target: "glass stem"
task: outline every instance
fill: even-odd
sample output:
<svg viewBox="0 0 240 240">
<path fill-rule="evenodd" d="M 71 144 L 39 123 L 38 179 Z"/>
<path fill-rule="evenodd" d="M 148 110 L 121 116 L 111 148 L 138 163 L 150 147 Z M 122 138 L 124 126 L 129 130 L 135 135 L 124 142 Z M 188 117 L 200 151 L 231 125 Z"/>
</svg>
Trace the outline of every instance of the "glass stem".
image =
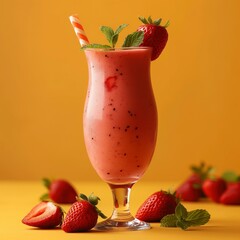
<svg viewBox="0 0 240 240">
<path fill-rule="evenodd" d="M 133 220 L 135 218 L 131 215 L 130 210 L 129 204 L 130 196 L 131 189 L 133 185 L 134 184 L 128 185 L 123 185 L 117 186 L 119 185 L 113 185 L 109 184 L 110 187 L 112 191 L 113 201 L 114 207 L 113 212 L 111 218 L 111 220 L 118 222 L 125 222 Z"/>
</svg>

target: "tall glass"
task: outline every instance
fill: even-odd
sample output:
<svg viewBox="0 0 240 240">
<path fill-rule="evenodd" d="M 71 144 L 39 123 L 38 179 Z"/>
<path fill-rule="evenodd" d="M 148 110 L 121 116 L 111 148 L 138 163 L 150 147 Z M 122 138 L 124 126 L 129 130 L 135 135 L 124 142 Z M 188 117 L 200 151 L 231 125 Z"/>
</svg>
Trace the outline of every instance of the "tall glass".
<svg viewBox="0 0 240 240">
<path fill-rule="evenodd" d="M 137 47 L 135 48 L 126 48 L 105 50 L 93 49 L 86 49 L 85 52 L 88 64 L 89 76 L 89 82 L 84 111 L 84 137 L 87 151 L 92 165 L 102 180 L 108 183 L 112 191 L 114 209 L 111 217 L 103 222 L 97 224 L 95 228 L 99 230 L 106 230 L 121 229 L 134 230 L 149 229 L 150 225 L 133 217 L 130 212 L 129 207 L 129 200 L 131 188 L 142 176 L 148 167 L 152 157 L 155 148 L 157 131 L 157 111 L 150 78 L 151 49 L 144 47 Z"/>
</svg>

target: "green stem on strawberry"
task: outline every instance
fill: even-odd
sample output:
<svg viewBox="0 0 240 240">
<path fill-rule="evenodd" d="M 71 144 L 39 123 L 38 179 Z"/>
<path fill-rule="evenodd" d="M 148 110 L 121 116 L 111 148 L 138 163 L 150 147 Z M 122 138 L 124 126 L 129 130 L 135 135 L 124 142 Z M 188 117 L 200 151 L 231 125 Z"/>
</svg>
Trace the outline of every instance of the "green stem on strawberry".
<svg viewBox="0 0 240 240">
<path fill-rule="evenodd" d="M 100 198 L 92 193 L 87 197 L 86 195 L 81 193 L 81 194 L 78 196 L 82 199 L 89 202 L 90 203 L 94 206 L 98 214 L 101 218 L 106 219 L 107 217 L 103 214 L 99 208 L 97 208 L 97 205 L 100 200 Z"/>
<path fill-rule="evenodd" d="M 157 20 L 152 20 L 151 16 L 149 16 L 147 20 L 145 17 L 139 17 L 139 19 L 142 23 L 146 24 L 150 24 L 158 26 L 160 26 L 161 22 L 162 22 L 162 18 L 156 19 Z M 166 28 L 170 25 L 170 21 L 168 20 L 165 25 L 161 26 L 165 28 Z"/>
<path fill-rule="evenodd" d="M 191 166 L 191 170 L 201 178 L 201 180 L 204 180 L 208 178 L 210 174 L 214 171 L 214 168 L 211 166 L 205 166 L 207 165 L 203 162 L 202 162 L 197 166 L 198 165 L 193 165 Z"/>
<path fill-rule="evenodd" d="M 51 184 L 51 180 L 47 178 L 43 178 L 42 181 L 44 186 L 48 189 L 49 189 Z"/>
<path fill-rule="evenodd" d="M 43 194 L 41 197 L 40 195 L 40 200 L 42 201 L 46 201 L 50 200 L 50 198 L 48 193 Z"/>
</svg>

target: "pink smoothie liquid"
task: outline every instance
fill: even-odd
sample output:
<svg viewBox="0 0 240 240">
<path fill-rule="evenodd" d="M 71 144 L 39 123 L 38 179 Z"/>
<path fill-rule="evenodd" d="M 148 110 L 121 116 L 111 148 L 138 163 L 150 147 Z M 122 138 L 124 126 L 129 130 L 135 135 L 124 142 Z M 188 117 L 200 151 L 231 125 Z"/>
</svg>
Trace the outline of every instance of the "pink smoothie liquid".
<svg viewBox="0 0 240 240">
<path fill-rule="evenodd" d="M 89 49 L 85 51 L 88 64 L 89 76 L 89 80 L 88 93 L 86 98 L 84 114 L 84 135 L 86 147 L 91 163 L 98 174 L 102 179 L 110 184 L 121 185 L 135 183 L 144 173 L 148 167 L 152 157 L 155 148 L 157 131 L 157 111 L 150 78 L 151 48 L 127 48 L 125 49 L 105 50 Z"/>
</svg>

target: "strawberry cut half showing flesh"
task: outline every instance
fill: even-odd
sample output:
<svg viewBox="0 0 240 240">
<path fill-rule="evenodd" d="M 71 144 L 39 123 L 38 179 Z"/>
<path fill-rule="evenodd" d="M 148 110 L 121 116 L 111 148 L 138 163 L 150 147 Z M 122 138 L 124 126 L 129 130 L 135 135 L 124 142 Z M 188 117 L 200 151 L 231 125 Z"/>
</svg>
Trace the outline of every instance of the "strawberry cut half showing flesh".
<svg viewBox="0 0 240 240">
<path fill-rule="evenodd" d="M 42 228 L 53 228 L 61 224 L 63 216 L 63 213 L 60 207 L 57 206 L 51 202 L 41 202 L 35 206 L 22 220 L 22 224 L 23 223 L 30 226 Z"/>
</svg>

